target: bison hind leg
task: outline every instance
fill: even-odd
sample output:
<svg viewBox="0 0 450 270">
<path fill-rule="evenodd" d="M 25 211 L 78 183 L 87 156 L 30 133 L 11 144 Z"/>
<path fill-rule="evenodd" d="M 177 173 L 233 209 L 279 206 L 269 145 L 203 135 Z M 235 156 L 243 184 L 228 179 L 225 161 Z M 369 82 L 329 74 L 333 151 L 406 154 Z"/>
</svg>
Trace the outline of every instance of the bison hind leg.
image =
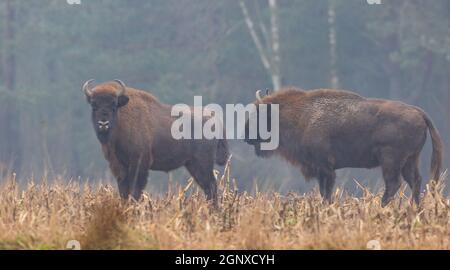
<svg viewBox="0 0 450 270">
<path fill-rule="evenodd" d="M 382 198 L 382 207 L 385 207 L 393 198 L 395 196 L 401 185 L 401 169 L 405 163 L 406 159 L 391 147 L 386 147 L 381 153 L 381 164 L 384 182 L 385 182 L 385 190 L 384 194 Z"/>
<path fill-rule="evenodd" d="M 401 185 L 400 176 L 400 170 L 394 170 L 396 171 L 392 171 L 385 173 L 383 173 L 383 177 L 385 181 L 385 191 L 382 198 L 382 205 L 380 206 L 384 207 L 391 202 L 394 196 L 395 196 Z"/>
<path fill-rule="evenodd" d="M 208 201 L 212 202 L 216 208 L 218 204 L 217 199 L 217 186 L 216 179 L 213 172 L 214 165 L 211 160 L 205 161 L 198 161 L 194 160 L 187 163 L 185 167 L 189 172 L 196 182 L 201 188 L 204 192 L 206 196 Z"/>
<path fill-rule="evenodd" d="M 419 166 L 419 155 L 414 155 L 410 157 L 409 157 L 404 166 L 402 169 L 402 175 L 404 179 L 408 184 L 411 190 L 412 194 L 412 198 L 416 204 L 417 205 L 419 205 L 420 201 L 420 190 L 422 179 L 419 169 L 418 164 Z"/>
</svg>

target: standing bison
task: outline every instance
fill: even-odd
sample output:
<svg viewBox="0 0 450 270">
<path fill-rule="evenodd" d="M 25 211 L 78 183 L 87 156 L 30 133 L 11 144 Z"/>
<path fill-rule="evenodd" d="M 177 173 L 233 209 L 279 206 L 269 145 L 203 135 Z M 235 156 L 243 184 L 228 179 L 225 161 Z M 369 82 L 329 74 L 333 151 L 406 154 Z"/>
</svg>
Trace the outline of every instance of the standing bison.
<svg viewBox="0 0 450 270">
<path fill-rule="evenodd" d="M 383 207 L 389 203 L 398 190 L 401 184 L 401 175 L 409 185 L 412 191 L 412 196 L 415 202 L 419 204 L 421 179 L 418 166 L 420 153 L 426 140 L 428 129 L 432 140 L 431 177 L 438 181 L 442 164 L 442 142 L 439 134 L 432 122 L 425 112 L 419 108 L 396 101 L 366 98 L 352 92 L 326 89 L 307 91 L 291 88 L 287 88 L 273 94 L 261 97 L 259 90 L 256 94 L 257 104 L 279 104 L 279 147 L 273 151 L 263 151 L 259 148 L 262 141 L 257 135 L 254 139 L 248 136 L 248 122 L 246 126 L 246 142 L 254 146 L 256 154 L 260 156 L 269 156 L 274 153 L 279 154 L 293 164 L 299 166 L 306 179 L 318 178 L 321 196 L 330 202 L 335 181 L 335 170 L 342 168 L 372 168 L 381 166 L 386 189 L 382 201 Z"/>
<path fill-rule="evenodd" d="M 146 92 L 127 87 L 122 81 L 116 80 L 100 84 L 93 88 L 89 87 L 93 80 L 89 80 L 81 87 L 92 109 L 92 121 L 97 137 L 101 144 L 104 155 L 109 163 L 111 171 L 117 180 L 120 194 L 122 198 L 127 198 L 131 195 L 135 199 L 139 199 L 146 185 L 149 170 L 171 171 L 184 165 L 206 194 L 207 198 L 217 204 L 217 187 L 213 171 L 213 164 L 224 165 L 228 158 L 228 145 L 225 139 L 201 139 L 193 140 L 187 139 L 175 140 L 171 134 L 171 125 L 176 119 L 170 115 L 172 106 L 160 103 L 154 96 Z"/>
</svg>

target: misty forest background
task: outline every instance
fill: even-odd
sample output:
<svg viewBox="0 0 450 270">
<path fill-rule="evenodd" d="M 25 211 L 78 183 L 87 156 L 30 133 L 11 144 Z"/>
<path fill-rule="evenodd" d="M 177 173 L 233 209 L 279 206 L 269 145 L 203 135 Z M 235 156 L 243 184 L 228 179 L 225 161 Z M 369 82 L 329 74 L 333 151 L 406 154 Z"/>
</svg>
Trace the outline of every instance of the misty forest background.
<svg viewBox="0 0 450 270">
<path fill-rule="evenodd" d="M 95 78 L 97 82 L 119 78 L 130 86 L 150 91 L 164 102 L 193 104 L 193 95 L 202 95 L 205 103 L 253 103 L 255 90 L 268 88 L 277 90 L 283 85 L 294 85 L 304 89 L 323 88 L 338 88 L 351 90 L 366 96 L 395 99 L 423 107 L 429 114 L 442 134 L 449 157 L 450 120 L 450 0 L 383 0 L 381 5 L 368 5 L 365 0 L 247 0 L 243 1 L 177 0 L 83 0 L 81 5 L 68 5 L 65 0 L 2 0 L 0 4 L 0 168 L 3 173 L 15 171 L 20 182 L 34 177 L 37 182 L 43 175 L 94 181 L 112 179 L 90 122 L 90 109 L 79 87 L 86 79 Z M 305 182 L 299 171 L 277 158 L 263 160 L 256 157 L 252 148 L 241 141 L 231 141 L 232 172 L 242 190 L 252 190 L 257 182 L 260 189 L 307 191 L 315 185 Z M 379 170 L 345 170 L 338 171 L 338 183 L 357 195 L 359 191 L 353 179 L 374 189 L 383 187 Z M 167 187 L 168 175 L 161 173 L 151 173 L 149 190 L 164 191 Z M 428 140 L 422 155 L 422 174 L 427 178 L 431 154 Z M 170 174 L 173 181 L 185 182 L 189 175 L 182 169 Z"/>
</svg>

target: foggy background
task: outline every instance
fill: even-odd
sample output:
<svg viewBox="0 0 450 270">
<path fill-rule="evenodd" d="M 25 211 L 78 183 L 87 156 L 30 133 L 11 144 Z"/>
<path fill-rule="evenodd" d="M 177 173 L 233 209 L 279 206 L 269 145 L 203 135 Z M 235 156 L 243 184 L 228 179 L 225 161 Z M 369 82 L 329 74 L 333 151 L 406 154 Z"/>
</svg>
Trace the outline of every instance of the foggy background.
<svg viewBox="0 0 450 270">
<path fill-rule="evenodd" d="M 119 78 L 132 87 L 150 91 L 163 102 L 193 104 L 193 95 L 203 95 L 203 103 L 253 103 L 255 90 L 291 85 L 305 89 L 324 88 L 337 88 L 351 90 L 365 96 L 399 100 L 422 107 L 433 119 L 447 147 L 450 135 L 450 0 L 382 0 L 382 5 L 368 5 L 365 0 L 224 0 L 220 1 L 200 0 L 81 0 L 81 5 L 70 5 L 64 0 L 1 0 L 0 9 L 0 175 L 16 171 L 19 182 L 34 178 L 37 182 L 43 176 L 94 181 L 112 179 L 90 121 L 90 109 L 80 88 L 84 81 L 93 77 L 98 82 Z M 256 182 L 260 189 L 306 192 L 316 183 L 305 183 L 299 171 L 277 158 L 265 160 L 255 157 L 252 148 L 241 141 L 231 141 L 232 175 L 236 178 L 241 190 L 252 191 Z M 353 179 L 375 190 L 383 187 L 379 170 L 346 170 L 338 171 L 337 184 L 356 194 L 360 193 Z M 168 174 L 152 172 L 147 189 L 158 192 L 166 190 Z M 422 155 L 422 175 L 427 179 L 431 156 L 429 137 Z M 172 180 L 184 183 L 189 176 L 183 168 L 171 174 Z M 447 158 L 444 167 L 448 167 Z"/>
</svg>

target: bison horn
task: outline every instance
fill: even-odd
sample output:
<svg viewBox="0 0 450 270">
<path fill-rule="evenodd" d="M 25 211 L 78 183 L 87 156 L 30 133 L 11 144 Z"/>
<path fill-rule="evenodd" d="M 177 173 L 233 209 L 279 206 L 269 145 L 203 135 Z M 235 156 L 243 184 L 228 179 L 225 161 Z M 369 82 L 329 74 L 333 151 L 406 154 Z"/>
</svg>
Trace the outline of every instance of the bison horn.
<svg viewBox="0 0 450 270">
<path fill-rule="evenodd" d="M 92 91 L 89 86 L 94 80 L 95 79 L 91 79 L 89 80 L 84 83 L 82 87 L 82 91 L 84 92 L 86 96 L 90 96 L 92 95 Z"/>
<path fill-rule="evenodd" d="M 255 95 L 257 100 L 259 103 L 263 103 L 261 96 L 261 92 L 263 92 L 261 90 L 257 90 Z"/>
<path fill-rule="evenodd" d="M 126 89 L 126 87 L 123 81 L 122 81 L 118 79 L 113 80 L 121 86 L 121 89 L 119 93 L 118 92 L 118 96 L 119 96 L 123 95 Z"/>
</svg>

